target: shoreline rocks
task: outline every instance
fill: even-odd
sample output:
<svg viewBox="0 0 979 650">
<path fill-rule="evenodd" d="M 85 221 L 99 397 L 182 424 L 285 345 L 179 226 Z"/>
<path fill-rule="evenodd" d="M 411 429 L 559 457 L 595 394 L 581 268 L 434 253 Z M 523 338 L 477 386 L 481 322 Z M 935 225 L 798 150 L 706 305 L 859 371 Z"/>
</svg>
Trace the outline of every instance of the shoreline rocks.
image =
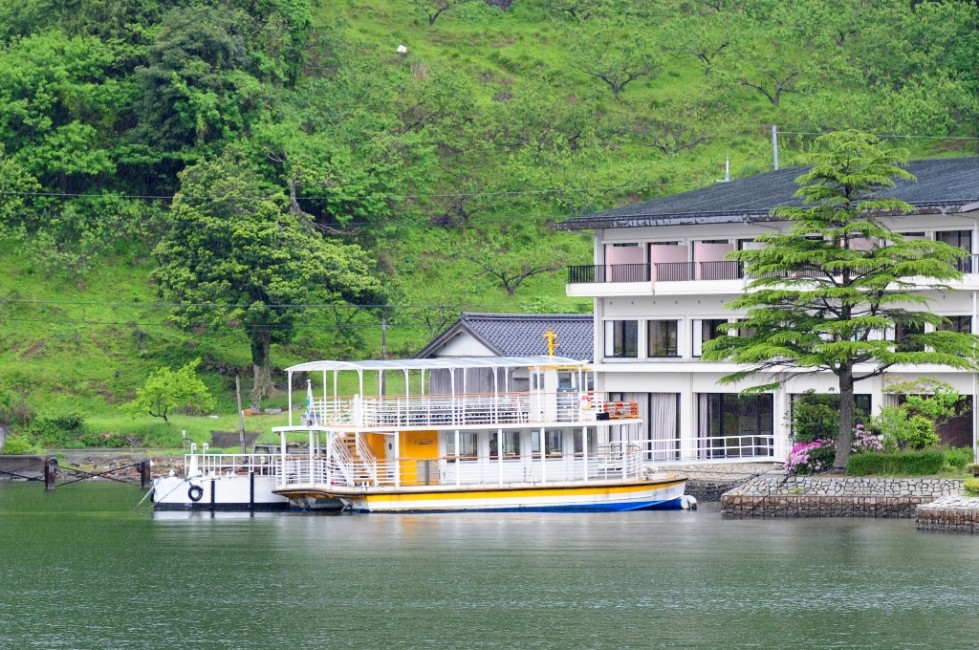
<svg viewBox="0 0 979 650">
<path fill-rule="evenodd" d="M 722 516 L 727 518 L 770 517 L 841 517 L 914 518 L 919 507 L 944 497 L 961 497 L 962 480 L 931 478 L 889 478 L 834 476 L 790 476 L 782 472 L 773 472 L 754 478 L 727 492 L 721 498 Z"/>
</svg>

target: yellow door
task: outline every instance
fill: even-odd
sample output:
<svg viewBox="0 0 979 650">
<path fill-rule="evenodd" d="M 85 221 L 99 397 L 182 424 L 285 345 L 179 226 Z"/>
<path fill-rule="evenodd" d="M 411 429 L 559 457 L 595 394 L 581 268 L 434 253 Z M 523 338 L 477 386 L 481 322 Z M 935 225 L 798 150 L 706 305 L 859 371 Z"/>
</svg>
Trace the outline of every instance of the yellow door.
<svg viewBox="0 0 979 650">
<path fill-rule="evenodd" d="M 437 432 L 433 430 L 421 431 L 402 432 L 400 437 L 401 477 L 401 485 L 433 485 L 438 483 L 439 471 L 437 459 L 438 455 Z"/>
</svg>

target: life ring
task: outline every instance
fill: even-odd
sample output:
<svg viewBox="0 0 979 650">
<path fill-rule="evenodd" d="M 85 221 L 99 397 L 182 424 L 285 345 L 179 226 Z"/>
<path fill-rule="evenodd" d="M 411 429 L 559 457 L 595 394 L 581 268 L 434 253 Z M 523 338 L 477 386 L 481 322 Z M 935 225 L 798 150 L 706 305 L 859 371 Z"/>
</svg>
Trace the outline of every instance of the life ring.
<svg viewBox="0 0 979 650">
<path fill-rule="evenodd" d="M 614 402 L 612 408 L 612 416 L 619 418 L 623 417 L 624 413 L 624 406 L 623 402 Z"/>
<path fill-rule="evenodd" d="M 581 409 L 585 411 L 590 410 L 592 405 L 592 401 L 590 396 L 586 395 L 582 395 L 581 400 Z"/>
<path fill-rule="evenodd" d="M 191 485 L 188 491 L 188 498 L 193 502 L 198 502 L 203 496 L 204 491 L 202 487 L 198 485 Z"/>
</svg>

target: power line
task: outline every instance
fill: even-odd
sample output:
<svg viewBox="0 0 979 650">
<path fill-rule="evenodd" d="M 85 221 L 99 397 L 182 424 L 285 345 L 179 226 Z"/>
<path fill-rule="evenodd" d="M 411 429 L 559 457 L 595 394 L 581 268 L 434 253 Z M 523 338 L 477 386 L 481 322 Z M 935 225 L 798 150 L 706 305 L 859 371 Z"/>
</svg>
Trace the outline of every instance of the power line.
<svg viewBox="0 0 979 650">
<path fill-rule="evenodd" d="M 292 309 L 323 309 L 344 308 L 365 310 L 374 309 L 446 309 L 450 310 L 461 309 L 512 308 L 522 303 L 457 303 L 415 304 L 366 304 L 344 303 L 285 303 L 264 305 L 269 308 Z M 240 308 L 241 306 L 232 304 L 208 302 L 196 303 L 150 302 L 89 301 L 22 299 L 0 299 L 0 304 L 52 306 L 134 307 L 171 308 L 188 308 L 192 307 L 215 308 Z"/>
<path fill-rule="evenodd" d="M 909 139 L 932 140 L 976 141 L 979 141 L 979 136 L 942 136 L 912 135 L 890 134 L 872 134 L 879 139 Z M 776 134 L 783 135 L 812 136 L 820 136 L 827 135 L 828 132 L 814 132 L 786 131 L 778 130 Z"/>
<path fill-rule="evenodd" d="M 408 194 L 382 193 L 344 196 L 344 200 L 386 198 L 408 200 L 431 198 L 462 198 L 533 195 L 563 193 L 605 192 L 616 190 L 633 190 L 643 187 L 643 184 L 629 183 L 616 186 L 593 188 L 548 188 L 529 190 L 514 190 L 491 192 Z M 99 194 L 58 192 L 39 192 L 2 190 L 0 196 L 12 196 L 79 199 L 100 199 L 113 198 L 168 201 L 174 200 L 179 195 L 153 195 L 106 193 Z M 221 197 L 224 198 L 248 198 L 258 200 L 285 199 L 281 194 L 272 196 L 259 196 Z M 327 200 L 330 196 L 312 195 L 296 196 L 296 200 Z M 179 194 L 181 198 L 193 200 L 208 200 L 213 197 L 206 196 Z"/>
</svg>

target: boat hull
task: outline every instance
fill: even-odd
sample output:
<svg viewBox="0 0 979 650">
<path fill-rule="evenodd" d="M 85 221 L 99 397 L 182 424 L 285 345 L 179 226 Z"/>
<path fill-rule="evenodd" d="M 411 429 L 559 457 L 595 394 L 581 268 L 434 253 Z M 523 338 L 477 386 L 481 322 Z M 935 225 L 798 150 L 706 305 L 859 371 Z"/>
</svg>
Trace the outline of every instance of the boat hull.
<svg viewBox="0 0 979 650">
<path fill-rule="evenodd" d="M 203 510 L 240 511 L 273 511 L 288 510 L 292 507 L 289 500 L 272 492 L 276 486 L 275 476 L 245 476 L 235 475 L 230 476 L 187 478 L 172 476 L 161 477 L 154 480 L 153 494 L 154 510 L 161 511 Z M 338 508 L 343 505 L 336 501 Z"/>
<path fill-rule="evenodd" d="M 659 509 L 683 509 L 686 505 L 684 492 L 685 480 L 656 481 L 643 481 L 632 483 L 596 483 L 539 487 L 529 486 L 487 489 L 420 490 L 416 489 L 375 491 L 357 494 L 332 492 L 332 496 L 338 497 L 351 512 L 390 513 L 476 511 L 515 512 L 614 512 Z"/>
</svg>

